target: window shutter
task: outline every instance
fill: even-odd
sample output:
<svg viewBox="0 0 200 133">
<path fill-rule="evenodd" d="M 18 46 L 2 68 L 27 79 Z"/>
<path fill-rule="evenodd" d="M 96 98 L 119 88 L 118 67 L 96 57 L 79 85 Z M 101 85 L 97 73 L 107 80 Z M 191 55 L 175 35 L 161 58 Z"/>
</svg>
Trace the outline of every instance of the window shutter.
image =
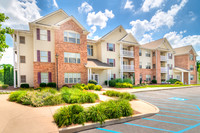
<svg viewBox="0 0 200 133">
<path fill-rule="evenodd" d="M 40 50 L 37 50 L 37 61 L 40 62 Z"/>
<path fill-rule="evenodd" d="M 50 71 L 48 74 L 48 82 L 52 82 L 52 76 Z"/>
<path fill-rule="evenodd" d="M 114 60 L 114 68 L 115 66 L 115 58 Z"/>
<path fill-rule="evenodd" d="M 37 40 L 40 40 L 40 30 L 41 29 L 37 28 Z"/>
<path fill-rule="evenodd" d="M 107 51 L 109 51 L 109 44 L 107 42 Z"/>
<path fill-rule="evenodd" d="M 51 41 L 50 32 L 50 30 L 47 30 L 48 37 L 48 41 Z"/>
<path fill-rule="evenodd" d="M 116 79 L 116 75 L 114 73 L 114 79 Z"/>
<path fill-rule="evenodd" d="M 107 58 L 107 64 L 109 64 L 109 58 Z"/>
<path fill-rule="evenodd" d="M 41 72 L 38 72 L 38 84 L 42 83 L 41 82 Z"/>
<path fill-rule="evenodd" d="M 115 44 L 113 44 L 113 50 L 115 53 Z"/>
<path fill-rule="evenodd" d="M 51 51 L 48 51 L 48 62 L 51 62 Z"/>
</svg>

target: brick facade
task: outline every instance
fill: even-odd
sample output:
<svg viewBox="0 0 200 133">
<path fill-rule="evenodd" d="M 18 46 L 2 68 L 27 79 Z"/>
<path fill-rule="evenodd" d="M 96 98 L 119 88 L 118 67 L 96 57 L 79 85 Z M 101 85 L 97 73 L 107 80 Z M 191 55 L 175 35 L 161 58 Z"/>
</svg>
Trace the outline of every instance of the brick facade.
<svg viewBox="0 0 200 133">
<path fill-rule="evenodd" d="M 134 65 L 135 69 L 134 67 L 135 71 L 135 85 L 139 84 L 140 82 L 140 74 L 139 61 L 139 48 L 140 47 L 136 46 L 134 48 Z"/>
</svg>

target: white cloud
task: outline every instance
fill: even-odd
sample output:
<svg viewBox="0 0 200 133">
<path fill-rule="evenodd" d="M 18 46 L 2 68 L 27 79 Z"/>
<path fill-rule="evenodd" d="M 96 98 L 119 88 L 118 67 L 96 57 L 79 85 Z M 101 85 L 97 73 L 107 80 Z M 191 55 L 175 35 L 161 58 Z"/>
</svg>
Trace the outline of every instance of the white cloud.
<svg viewBox="0 0 200 133">
<path fill-rule="evenodd" d="M 176 4 L 171 6 L 171 7 L 167 12 L 161 11 L 163 10 L 158 10 L 153 17 L 149 21 L 145 19 L 146 20 L 139 20 L 131 21 L 130 24 L 133 27 L 130 29 L 127 30 L 130 31 L 135 35 L 135 36 L 139 38 L 145 34 L 147 32 L 154 32 L 163 26 L 167 26 L 169 28 L 173 26 L 175 22 L 174 23 L 174 18 L 180 10 L 184 7 L 188 0 L 182 0 L 179 5 Z"/>
<path fill-rule="evenodd" d="M 94 36 L 94 38 L 92 39 L 97 40 L 101 38 L 98 36 Z"/>
<path fill-rule="evenodd" d="M 132 1 L 128 0 L 127 0 L 125 4 L 124 9 L 133 9 L 134 5 L 133 6 Z"/>
<path fill-rule="evenodd" d="M 87 23 L 90 27 L 91 25 L 95 26 L 98 26 L 102 29 L 106 27 L 108 19 L 110 18 L 110 19 L 114 18 L 114 13 L 113 15 L 112 10 L 110 11 L 106 9 L 105 8 L 105 12 L 103 14 L 101 11 L 97 12 L 98 13 L 92 12 L 88 13 L 87 19 Z"/>
<path fill-rule="evenodd" d="M 78 10 L 81 14 L 83 12 L 87 13 L 93 10 L 93 7 L 86 2 L 83 2 L 79 8 L 78 6 Z"/>
<path fill-rule="evenodd" d="M 184 31 L 182 31 L 178 33 L 174 31 L 175 32 L 170 32 L 164 35 L 164 37 L 166 37 L 170 43 L 174 48 L 188 45 L 193 45 L 193 46 L 198 48 L 198 47 L 200 43 L 200 35 L 192 35 L 186 36 L 184 37 L 183 35 Z"/>
<path fill-rule="evenodd" d="M 191 19 L 191 21 L 195 21 L 197 18 L 197 16 L 193 13 L 195 12 L 189 11 L 189 16 Z"/>
<path fill-rule="evenodd" d="M 200 56 L 200 51 L 197 51 L 198 56 Z"/>
<path fill-rule="evenodd" d="M 22 1 L 14 0 L 0 0 L 0 6 L 1 12 L 3 12 L 10 18 L 4 23 L 2 24 L 5 26 L 10 26 L 12 28 L 28 29 L 28 22 L 33 21 L 41 17 L 40 12 L 39 14 L 40 9 L 38 8 L 36 0 L 20 0 Z"/>
<path fill-rule="evenodd" d="M 144 34 L 142 40 L 138 43 L 143 44 L 148 43 L 152 41 L 152 38 L 150 34 Z"/>
<path fill-rule="evenodd" d="M 53 0 L 53 5 L 57 8 L 59 8 L 57 3 L 56 0 Z"/>
<path fill-rule="evenodd" d="M 153 8 L 157 8 L 161 6 L 161 4 L 165 1 L 163 0 L 145 0 L 143 4 L 141 9 L 142 9 L 143 12 L 149 12 L 149 10 Z"/>
<path fill-rule="evenodd" d="M 13 66 L 13 47 L 10 47 L 6 49 L 4 53 L 3 51 L 3 56 L 1 60 L 0 58 L 0 64 L 12 64 Z"/>
<path fill-rule="evenodd" d="M 96 26 L 92 26 L 90 32 L 91 33 L 87 36 L 92 37 L 94 33 L 95 33 L 97 29 Z"/>
</svg>

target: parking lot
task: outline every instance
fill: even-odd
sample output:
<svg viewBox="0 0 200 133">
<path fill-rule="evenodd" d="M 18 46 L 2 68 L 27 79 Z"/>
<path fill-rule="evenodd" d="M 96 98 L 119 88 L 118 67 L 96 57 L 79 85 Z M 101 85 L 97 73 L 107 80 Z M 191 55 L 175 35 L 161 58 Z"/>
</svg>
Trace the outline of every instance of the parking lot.
<svg viewBox="0 0 200 133">
<path fill-rule="evenodd" d="M 136 93 L 136 96 L 140 99 L 142 99 L 151 103 L 155 105 L 160 109 L 159 113 L 153 116 L 123 123 L 114 125 L 107 126 L 80 132 L 81 133 L 104 133 L 108 132 L 117 133 L 165 133 L 169 132 L 174 133 L 200 133 L 200 87 L 196 87 L 194 88 L 189 88 L 169 90 L 155 91 L 144 92 Z"/>
</svg>

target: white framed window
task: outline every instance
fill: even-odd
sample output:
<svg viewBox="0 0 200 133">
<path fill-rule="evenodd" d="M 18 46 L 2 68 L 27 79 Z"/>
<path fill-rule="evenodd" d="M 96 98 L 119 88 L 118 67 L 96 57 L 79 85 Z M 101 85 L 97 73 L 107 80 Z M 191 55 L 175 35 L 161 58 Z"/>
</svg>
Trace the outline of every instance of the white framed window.
<svg viewBox="0 0 200 133">
<path fill-rule="evenodd" d="M 80 63 L 80 53 L 74 53 L 64 52 L 64 62 L 67 63 Z"/>
<path fill-rule="evenodd" d="M 190 70 L 194 70 L 194 66 L 192 65 L 190 65 Z"/>
<path fill-rule="evenodd" d="M 192 60 L 193 62 L 194 58 L 193 54 L 190 54 L 190 60 Z"/>
<path fill-rule="evenodd" d="M 172 59 L 173 57 L 172 53 L 168 53 L 168 59 Z"/>
<path fill-rule="evenodd" d="M 21 83 L 26 83 L 26 75 L 21 75 Z"/>
<path fill-rule="evenodd" d="M 139 62 L 139 68 L 142 68 L 142 62 Z"/>
<path fill-rule="evenodd" d="M 20 42 L 21 44 L 25 44 L 25 37 L 24 36 L 20 36 Z"/>
<path fill-rule="evenodd" d="M 64 76 L 66 85 L 67 84 L 72 84 L 77 83 L 81 83 L 81 74 L 79 73 L 65 73 Z"/>
<path fill-rule="evenodd" d="M 145 55 L 146 53 L 146 57 L 151 57 L 151 51 L 150 50 L 146 50 Z"/>
<path fill-rule="evenodd" d="M 40 61 L 43 62 L 48 62 L 48 52 L 46 51 L 40 51 Z"/>
<path fill-rule="evenodd" d="M 47 30 L 44 30 L 40 29 L 40 40 L 47 40 Z"/>
<path fill-rule="evenodd" d="M 142 56 L 142 51 L 143 50 L 139 49 L 139 56 Z"/>
<path fill-rule="evenodd" d="M 93 45 L 87 45 L 87 55 L 89 56 L 93 56 Z"/>
<path fill-rule="evenodd" d="M 48 73 L 41 73 L 41 83 L 48 83 Z"/>
<path fill-rule="evenodd" d="M 108 59 L 108 64 L 114 67 L 115 65 L 115 59 Z"/>
<path fill-rule="evenodd" d="M 190 80 L 194 80 L 194 75 L 191 75 L 190 78 Z"/>
<path fill-rule="evenodd" d="M 73 43 L 80 44 L 80 34 L 75 32 L 65 31 L 64 32 L 64 42 L 68 42 Z"/>
<path fill-rule="evenodd" d="M 108 43 L 108 51 L 114 51 L 114 44 L 110 43 Z"/>
<path fill-rule="evenodd" d="M 146 80 L 147 82 L 151 81 L 151 75 L 146 75 Z"/>
<path fill-rule="evenodd" d="M 151 69 L 151 63 L 149 62 L 147 62 L 146 67 L 146 69 Z"/>
</svg>

